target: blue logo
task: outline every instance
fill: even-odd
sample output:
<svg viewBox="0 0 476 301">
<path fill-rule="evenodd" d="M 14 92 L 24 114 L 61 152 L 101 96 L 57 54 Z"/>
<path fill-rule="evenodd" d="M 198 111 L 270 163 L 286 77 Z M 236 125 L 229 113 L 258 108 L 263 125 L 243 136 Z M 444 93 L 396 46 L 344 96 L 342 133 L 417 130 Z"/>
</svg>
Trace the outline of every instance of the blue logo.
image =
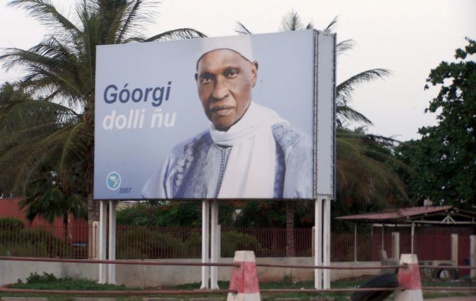
<svg viewBox="0 0 476 301">
<path fill-rule="evenodd" d="M 106 183 L 107 187 L 111 190 L 116 190 L 120 187 L 121 183 L 121 178 L 119 173 L 115 172 L 110 172 L 107 176 Z"/>
</svg>

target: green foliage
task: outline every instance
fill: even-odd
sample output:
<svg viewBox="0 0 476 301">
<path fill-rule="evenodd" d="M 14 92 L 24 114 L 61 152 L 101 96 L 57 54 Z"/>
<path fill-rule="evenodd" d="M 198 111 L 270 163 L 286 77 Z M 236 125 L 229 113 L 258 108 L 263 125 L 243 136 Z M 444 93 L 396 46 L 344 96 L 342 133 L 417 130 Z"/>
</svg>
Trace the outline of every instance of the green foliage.
<svg viewBox="0 0 476 301">
<path fill-rule="evenodd" d="M 35 272 L 33 273 L 27 278 L 25 283 L 20 280 L 16 283 L 10 286 L 13 288 L 22 289 L 36 289 L 55 290 L 59 289 L 64 290 L 94 290 L 98 291 L 115 290 L 131 290 L 123 285 L 102 284 L 98 284 L 96 281 L 87 279 L 73 279 L 69 277 L 63 278 L 57 278 L 54 274 L 50 273 L 43 272 L 41 275 Z"/>
<path fill-rule="evenodd" d="M 156 217 L 155 216 L 160 207 L 156 206 L 152 206 L 147 203 L 137 203 L 132 206 L 124 208 L 118 210 L 116 214 L 117 222 L 118 225 L 141 226 L 154 226 Z"/>
<path fill-rule="evenodd" d="M 408 186 L 412 198 L 419 200 L 428 198 L 440 204 L 453 205 L 463 208 L 470 208 L 475 204 L 476 198 L 476 76 L 476 63 L 473 58 L 476 51 L 476 41 L 467 38 L 468 44 L 464 49 L 457 49 L 455 57 L 458 61 L 453 63 L 441 62 L 439 66 L 430 72 L 427 83 L 440 88 L 438 95 L 430 103 L 427 112 L 438 113 L 437 118 L 438 122 L 436 126 L 423 127 L 418 131 L 423 137 L 419 140 L 412 140 L 401 145 L 397 150 L 398 158 L 404 161 L 414 169 L 414 174 L 402 172 Z"/>
<path fill-rule="evenodd" d="M 188 235 L 180 235 L 177 230 L 176 234 L 164 233 L 158 228 L 150 228 L 144 227 L 144 228 L 120 231 L 117 234 L 117 258 L 130 259 L 177 258 L 189 258 L 198 257 L 197 250 L 200 250 L 200 236 L 192 232 L 185 233 Z"/>
<path fill-rule="evenodd" d="M 369 211 L 392 207 L 398 207 L 406 204 L 408 199 L 405 185 L 395 171 L 396 166 L 402 169 L 407 169 L 408 167 L 393 156 L 392 150 L 396 141 L 388 138 L 363 133 L 359 130 L 353 131 L 340 129 L 337 133 L 336 145 L 337 165 L 336 169 L 337 185 L 337 196 L 340 208 L 341 209 L 348 205 L 350 212 Z"/>
<path fill-rule="evenodd" d="M 46 257 L 69 257 L 70 249 L 68 243 L 56 237 L 51 233 L 41 229 L 26 229 L 21 232 L 19 239 L 29 247 L 25 249 L 25 252 L 31 254 L 41 254 Z"/>
<path fill-rule="evenodd" d="M 154 203 L 139 203 L 127 208 L 122 209 L 117 212 L 117 224 L 121 225 L 148 226 L 201 226 L 201 202 L 191 201 L 168 201 L 156 204 Z"/>
<path fill-rule="evenodd" d="M 24 229 L 25 226 L 22 220 L 16 218 L 10 217 L 0 217 L 0 230 L 22 229 Z"/>
<path fill-rule="evenodd" d="M 51 258 L 58 257 L 67 258 L 71 256 L 71 248 L 69 244 L 60 239 L 56 238 L 53 234 L 42 229 L 28 228 L 27 229 L 19 228 L 12 232 L 13 229 L 0 231 L 0 241 L 3 243 L 0 246 L 0 255 L 17 256 L 24 256 L 47 257 Z"/>
<path fill-rule="evenodd" d="M 265 248 L 263 248 L 257 239 L 253 236 L 246 234 L 230 231 L 222 232 L 221 239 L 221 257 L 234 257 L 235 251 L 240 250 L 253 250 L 257 256 L 265 256 L 270 252 Z"/>
</svg>

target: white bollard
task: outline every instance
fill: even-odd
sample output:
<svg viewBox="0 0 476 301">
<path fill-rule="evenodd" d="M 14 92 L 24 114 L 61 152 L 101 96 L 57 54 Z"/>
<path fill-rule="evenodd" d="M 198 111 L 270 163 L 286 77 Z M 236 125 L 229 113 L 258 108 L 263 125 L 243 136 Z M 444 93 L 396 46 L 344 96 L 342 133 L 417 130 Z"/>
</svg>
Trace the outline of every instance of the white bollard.
<svg viewBox="0 0 476 301">
<path fill-rule="evenodd" d="M 397 289 L 395 292 L 395 301 L 423 301 L 422 287 L 420 274 L 417 256 L 414 254 L 402 254 L 400 260 L 400 265 L 406 264 L 408 266 L 405 268 L 399 268 L 398 275 L 398 279 L 399 285 L 403 290 Z"/>
<path fill-rule="evenodd" d="M 235 251 L 234 263 L 239 263 L 240 267 L 233 267 L 229 289 L 238 291 L 236 293 L 228 293 L 227 301 L 261 301 L 256 265 L 256 259 L 253 251 Z"/>
</svg>

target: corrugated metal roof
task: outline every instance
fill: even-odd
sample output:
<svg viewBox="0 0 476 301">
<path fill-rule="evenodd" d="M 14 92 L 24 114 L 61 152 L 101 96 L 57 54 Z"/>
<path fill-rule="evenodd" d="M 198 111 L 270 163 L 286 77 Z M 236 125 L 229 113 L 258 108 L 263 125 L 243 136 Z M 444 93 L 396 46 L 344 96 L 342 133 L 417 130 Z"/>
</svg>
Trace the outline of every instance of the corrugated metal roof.
<svg viewBox="0 0 476 301">
<path fill-rule="evenodd" d="M 337 217 L 338 220 L 346 220 L 358 222 L 391 222 L 400 223 L 424 221 L 430 219 L 439 218 L 449 216 L 456 220 L 460 220 L 462 219 L 467 223 L 476 223 L 476 212 L 460 210 L 452 206 L 426 206 L 424 207 L 412 207 L 396 209 L 392 211 L 352 215 Z"/>
</svg>

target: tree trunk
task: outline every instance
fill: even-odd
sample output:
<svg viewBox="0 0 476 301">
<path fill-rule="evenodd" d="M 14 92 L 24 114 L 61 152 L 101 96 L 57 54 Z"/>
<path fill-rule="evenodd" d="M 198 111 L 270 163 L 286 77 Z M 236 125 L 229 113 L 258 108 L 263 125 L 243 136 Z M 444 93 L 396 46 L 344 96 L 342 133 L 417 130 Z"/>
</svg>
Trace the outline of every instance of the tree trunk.
<svg viewBox="0 0 476 301">
<path fill-rule="evenodd" d="M 93 233 L 99 229 L 93 229 L 93 224 L 95 221 L 99 221 L 99 202 L 94 201 L 92 192 L 90 192 L 87 197 L 88 205 L 88 258 L 94 258 L 97 254 L 96 250 L 97 248 L 97 237 L 98 233 Z"/>
<path fill-rule="evenodd" d="M 68 212 L 64 213 L 63 214 L 63 220 L 64 236 L 64 242 L 67 243 L 68 243 Z"/>
</svg>

